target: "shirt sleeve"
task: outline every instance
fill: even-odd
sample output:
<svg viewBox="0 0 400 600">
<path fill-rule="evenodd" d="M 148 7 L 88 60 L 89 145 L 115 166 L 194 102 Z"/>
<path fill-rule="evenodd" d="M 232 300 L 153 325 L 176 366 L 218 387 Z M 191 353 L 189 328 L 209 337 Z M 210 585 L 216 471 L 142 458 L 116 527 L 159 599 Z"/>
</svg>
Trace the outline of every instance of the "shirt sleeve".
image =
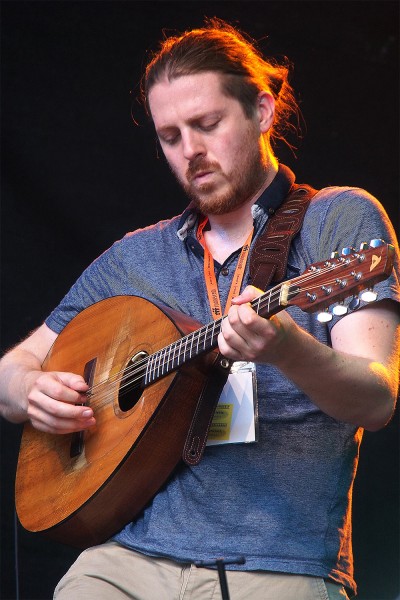
<svg viewBox="0 0 400 600">
<path fill-rule="evenodd" d="M 87 267 L 58 305 L 50 314 L 45 321 L 46 325 L 58 334 L 68 323 L 73 318 L 80 312 L 89 306 L 99 301 L 112 296 L 121 295 L 125 293 L 124 284 L 126 277 L 124 261 L 121 258 L 121 247 L 123 244 L 123 240 L 114 243 L 114 244 Z"/>
<path fill-rule="evenodd" d="M 317 193 L 306 214 L 303 231 L 303 236 L 309 257 L 310 263 L 327 259 L 331 252 L 337 251 L 340 255 L 344 247 L 351 247 L 358 250 L 362 243 L 369 243 L 374 239 L 380 239 L 389 244 L 393 245 L 395 249 L 395 258 L 393 272 L 388 278 L 374 286 L 374 290 L 377 294 L 377 301 L 388 298 L 400 303 L 400 292 L 399 277 L 400 273 L 399 248 L 394 229 L 387 214 L 382 205 L 377 199 L 364 190 L 357 188 L 326 188 Z M 328 325 L 330 330 L 340 318 L 335 315 Z M 367 305 L 359 296 L 358 308 Z M 343 303 L 349 307 L 352 296 Z"/>
</svg>

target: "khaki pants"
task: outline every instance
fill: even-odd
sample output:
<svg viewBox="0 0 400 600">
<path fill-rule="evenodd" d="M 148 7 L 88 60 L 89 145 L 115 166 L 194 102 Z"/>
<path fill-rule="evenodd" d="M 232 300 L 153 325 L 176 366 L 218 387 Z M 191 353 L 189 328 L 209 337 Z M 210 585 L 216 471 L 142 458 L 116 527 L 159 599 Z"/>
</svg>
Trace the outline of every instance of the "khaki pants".
<svg viewBox="0 0 400 600">
<path fill-rule="evenodd" d="M 137 553 L 112 542 L 85 550 L 57 586 L 54 597 L 58 600 L 220 600 L 222 596 L 217 570 L 197 567 L 193 565 L 182 565 L 166 559 L 156 559 Z M 348 598 L 342 587 L 318 577 L 304 576 L 277 573 L 232 571 L 226 571 L 230 600 L 344 600 Z"/>
</svg>

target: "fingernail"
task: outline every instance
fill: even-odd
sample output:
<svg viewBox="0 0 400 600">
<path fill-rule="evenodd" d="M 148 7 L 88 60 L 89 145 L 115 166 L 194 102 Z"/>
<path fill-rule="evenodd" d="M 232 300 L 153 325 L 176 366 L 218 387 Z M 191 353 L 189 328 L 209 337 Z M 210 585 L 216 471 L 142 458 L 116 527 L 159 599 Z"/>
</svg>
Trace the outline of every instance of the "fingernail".
<svg viewBox="0 0 400 600">
<path fill-rule="evenodd" d="M 83 417 L 88 418 L 86 417 L 91 417 L 93 414 L 91 409 L 86 409 L 88 410 L 84 410 L 82 414 Z"/>
</svg>

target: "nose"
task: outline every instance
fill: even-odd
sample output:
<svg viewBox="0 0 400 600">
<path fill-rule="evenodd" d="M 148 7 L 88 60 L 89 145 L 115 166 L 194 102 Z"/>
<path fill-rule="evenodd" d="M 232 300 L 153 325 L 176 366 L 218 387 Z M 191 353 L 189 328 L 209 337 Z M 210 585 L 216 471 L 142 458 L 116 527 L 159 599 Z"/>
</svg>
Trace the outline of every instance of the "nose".
<svg viewBox="0 0 400 600">
<path fill-rule="evenodd" d="M 206 152 L 205 144 L 200 132 L 198 132 L 192 129 L 189 129 L 182 133 L 182 144 L 184 157 L 189 161 L 193 161 L 196 157 L 201 156 L 205 156 Z"/>
</svg>

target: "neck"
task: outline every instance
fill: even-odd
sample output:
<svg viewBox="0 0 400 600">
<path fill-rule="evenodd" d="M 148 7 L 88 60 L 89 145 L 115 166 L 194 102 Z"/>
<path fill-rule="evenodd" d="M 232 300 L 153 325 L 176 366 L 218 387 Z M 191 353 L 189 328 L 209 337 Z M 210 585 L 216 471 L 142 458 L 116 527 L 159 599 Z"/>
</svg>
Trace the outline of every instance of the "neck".
<svg viewBox="0 0 400 600">
<path fill-rule="evenodd" d="M 248 201 L 236 209 L 228 213 L 219 215 L 208 215 L 210 227 L 204 234 L 208 249 L 216 260 L 221 263 L 236 250 L 242 247 L 248 236 L 253 226 L 253 218 L 251 210 L 254 204 L 264 191 L 270 184 L 275 176 L 277 171 L 277 166 L 274 165 L 269 169 L 264 183 Z"/>
</svg>

